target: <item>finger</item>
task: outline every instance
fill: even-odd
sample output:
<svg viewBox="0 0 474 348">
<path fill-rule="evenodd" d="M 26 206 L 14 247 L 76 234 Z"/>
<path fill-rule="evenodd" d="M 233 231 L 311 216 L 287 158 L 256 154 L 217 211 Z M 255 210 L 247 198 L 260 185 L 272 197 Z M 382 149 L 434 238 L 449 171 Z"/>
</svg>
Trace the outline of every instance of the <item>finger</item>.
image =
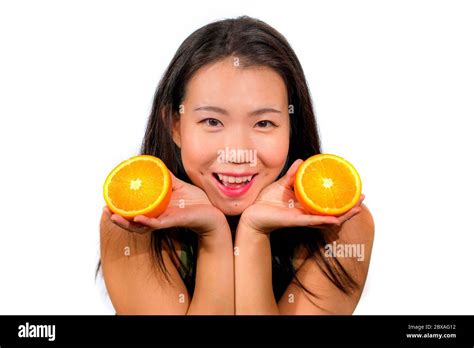
<svg viewBox="0 0 474 348">
<path fill-rule="evenodd" d="M 352 209 L 341 216 L 338 217 L 339 220 L 341 224 L 350 219 L 357 214 L 360 210 L 360 209 L 361 208 L 357 207 L 352 208 Z"/>
<path fill-rule="evenodd" d="M 362 205 L 362 203 L 364 200 L 366 196 L 363 194 L 361 194 L 360 198 L 357 205 L 360 206 Z"/>
<path fill-rule="evenodd" d="M 131 232 L 143 234 L 142 233 L 150 232 L 151 230 L 149 226 L 144 225 L 132 222 L 127 220 L 121 216 L 117 214 L 113 214 L 111 217 L 111 221 L 118 226 Z"/>
<path fill-rule="evenodd" d="M 300 159 L 296 159 L 290 167 L 287 172 L 279 181 L 285 188 L 292 189 L 292 188 L 294 184 L 294 179 L 297 171 L 299 167 L 304 161 Z"/>
<path fill-rule="evenodd" d="M 345 222 L 346 222 L 352 218 L 356 215 L 359 214 L 362 209 L 361 207 L 355 207 L 343 215 L 339 217 L 338 216 L 339 224 L 341 225 Z"/>
<path fill-rule="evenodd" d="M 339 220 L 335 217 L 333 216 L 311 215 L 301 215 L 298 217 L 297 226 L 312 226 L 339 224 Z"/>
<path fill-rule="evenodd" d="M 103 208 L 103 212 L 107 215 L 107 217 L 111 218 L 109 217 L 113 214 L 112 212 L 108 206 L 104 206 Z"/>
<path fill-rule="evenodd" d="M 110 219 L 112 214 L 113 214 L 108 206 L 104 206 L 103 209 L 103 213 L 101 217 L 101 223 L 104 222 L 108 222 Z"/>
<path fill-rule="evenodd" d="M 164 229 L 176 226 L 185 226 L 186 223 L 183 221 L 178 221 L 178 218 L 173 214 L 163 214 L 156 218 L 150 218 L 143 215 L 136 216 L 133 221 L 144 225 L 150 228 L 155 229 Z"/>
</svg>

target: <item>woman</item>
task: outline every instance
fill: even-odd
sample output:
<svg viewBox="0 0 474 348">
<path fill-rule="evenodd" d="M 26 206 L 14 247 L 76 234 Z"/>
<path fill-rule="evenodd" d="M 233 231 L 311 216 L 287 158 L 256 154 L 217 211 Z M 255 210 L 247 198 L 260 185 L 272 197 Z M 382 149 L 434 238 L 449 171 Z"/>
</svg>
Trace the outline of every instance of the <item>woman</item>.
<svg viewBox="0 0 474 348">
<path fill-rule="evenodd" d="M 362 201 L 345 215 L 338 217 L 311 215 L 296 202 L 292 185 L 297 168 L 305 159 L 322 151 L 310 96 L 302 68 L 295 54 L 283 36 L 263 22 L 246 16 L 208 24 L 190 35 L 178 49 L 157 88 L 142 147 L 141 153 L 160 157 L 172 172 L 173 188 L 171 204 L 162 215 L 154 219 L 140 216 L 129 222 L 105 208 L 101 223 L 101 259 L 106 287 L 118 314 L 349 314 L 354 311 L 362 291 L 368 270 L 374 231 L 373 220 L 369 211 Z M 326 245 L 333 242 L 365 246 L 362 260 L 349 257 L 328 257 L 324 250 Z"/>
</svg>

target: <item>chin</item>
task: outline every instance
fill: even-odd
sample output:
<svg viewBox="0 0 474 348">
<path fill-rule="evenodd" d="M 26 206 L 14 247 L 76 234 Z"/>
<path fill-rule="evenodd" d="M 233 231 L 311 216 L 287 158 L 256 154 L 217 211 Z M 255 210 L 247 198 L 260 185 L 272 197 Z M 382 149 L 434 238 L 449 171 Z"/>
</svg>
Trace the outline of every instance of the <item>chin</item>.
<svg viewBox="0 0 474 348">
<path fill-rule="evenodd" d="M 230 206 L 227 206 L 223 207 L 218 208 L 227 216 L 237 216 L 242 214 L 246 207 L 239 206 L 235 207 Z"/>
<path fill-rule="evenodd" d="M 245 205 L 240 202 L 225 202 L 227 203 L 220 202 L 219 204 L 215 205 L 219 210 L 221 210 L 224 215 L 229 216 L 237 216 L 242 214 L 244 210 L 249 206 Z"/>
</svg>

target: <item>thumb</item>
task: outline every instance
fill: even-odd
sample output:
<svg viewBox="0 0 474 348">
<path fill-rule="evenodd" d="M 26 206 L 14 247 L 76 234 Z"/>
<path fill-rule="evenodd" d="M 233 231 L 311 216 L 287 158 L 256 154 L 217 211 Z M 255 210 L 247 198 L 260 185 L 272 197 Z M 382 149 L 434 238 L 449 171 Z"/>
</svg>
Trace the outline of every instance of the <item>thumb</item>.
<svg viewBox="0 0 474 348">
<path fill-rule="evenodd" d="M 296 159 L 290 167 L 287 172 L 279 181 L 285 188 L 292 189 L 292 188 L 294 184 L 294 179 L 297 171 L 299 167 L 304 161 L 301 159 Z"/>
</svg>

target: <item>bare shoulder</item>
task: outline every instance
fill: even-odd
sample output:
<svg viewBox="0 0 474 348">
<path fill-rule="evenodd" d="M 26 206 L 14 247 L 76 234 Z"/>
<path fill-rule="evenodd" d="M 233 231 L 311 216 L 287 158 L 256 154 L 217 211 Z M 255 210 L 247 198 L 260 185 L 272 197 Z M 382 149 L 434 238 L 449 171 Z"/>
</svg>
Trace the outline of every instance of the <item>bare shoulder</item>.
<svg viewBox="0 0 474 348">
<path fill-rule="evenodd" d="M 323 250 L 323 257 L 327 258 L 326 262 L 334 265 L 336 260 L 357 284 L 356 288 L 346 294 L 342 291 L 328 278 L 327 273 L 321 263 L 316 261 L 302 248 L 296 253 L 295 262 L 296 276 L 303 286 L 318 297 L 311 296 L 293 282 L 289 285 L 278 304 L 281 314 L 352 314 L 358 303 L 363 290 L 368 273 L 373 244 L 375 227 L 373 217 L 367 206 L 363 204 L 361 212 L 343 224 L 339 230 L 327 236 L 328 243 Z M 292 303 L 286 298 L 291 295 Z"/>
<path fill-rule="evenodd" d="M 364 204 L 362 204 L 361 207 L 362 208 L 361 212 L 353 217 L 343 225 L 346 225 L 340 230 L 339 238 L 340 242 L 373 242 L 375 231 L 375 226 L 374 219 L 368 207 Z"/>
<path fill-rule="evenodd" d="M 375 225 L 373 217 L 368 207 L 364 203 L 361 206 L 361 212 L 345 223 L 341 229 L 337 233 L 333 233 L 328 239 L 332 242 L 341 243 L 365 243 L 372 248 L 375 232 Z M 295 252 L 295 267 L 296 269 L 304 263 L 309 256 L 305 248 L 301 247 Z"/>
<path fill-rule="evenodd" d="M 130 232 L 121 228 L 110 221 L 104 214 L 101 219 L 100 232 L 100 244 L 101 260 L 105 284 L 114 308 L 118 314 L 185 314 L 189 304 L 189 300 L 187 290 L 166 249 L 161 252 L 164 264 L 169 273 L 168 278 L 158 267 L 152 251 L 151 234 L 147 233 L 142 235 Z"/>
</svg>

